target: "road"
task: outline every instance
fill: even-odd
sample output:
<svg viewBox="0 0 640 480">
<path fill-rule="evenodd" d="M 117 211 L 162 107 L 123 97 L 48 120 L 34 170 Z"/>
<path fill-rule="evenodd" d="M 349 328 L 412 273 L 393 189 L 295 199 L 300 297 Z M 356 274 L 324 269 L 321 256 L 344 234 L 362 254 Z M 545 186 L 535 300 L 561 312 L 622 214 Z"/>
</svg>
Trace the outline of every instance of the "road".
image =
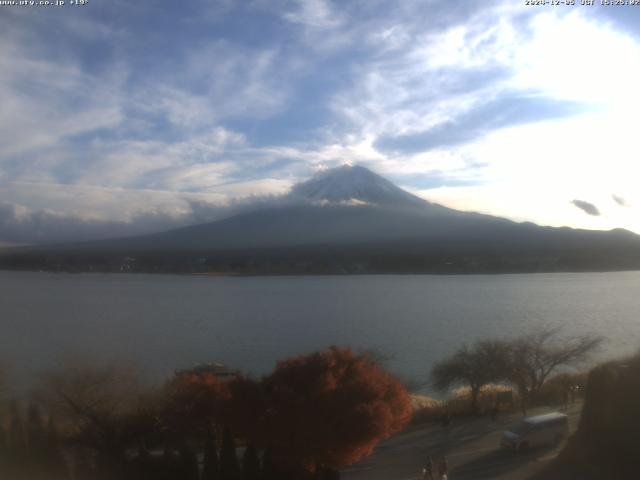
<svg viewBox="0 0 640 480">
<path fill-rule="evenodd" d="M 472 419 L 454 420 L 447 428 L 437 425 L 413 426 L 389 440 L 380 443 L 372 456 L 357 464 L 342 471 L 342 479 L 349 480 L 421 480 L 421 470 L 428 455 L 435 457 L 445 455 L 449 465 L 449 480 L 482 479 L 497 479 L 524 480 L 541 470 L 557 455 L 563 445 L 553 448 L 539 448 L 527 453 L 516 453 L 500 449 L 499 444 L 502 432 L 523 418 L 517 414 L 502 414 L 495 422 L 487 417 Z M 577 429 L 582 403 L 575 403 L 566 412 L 569 416 L 571 434 Z M 558 410 L 551 408 L 536 408 L 530 410 L 529 415 L 536 415 Z"/>
</svg>

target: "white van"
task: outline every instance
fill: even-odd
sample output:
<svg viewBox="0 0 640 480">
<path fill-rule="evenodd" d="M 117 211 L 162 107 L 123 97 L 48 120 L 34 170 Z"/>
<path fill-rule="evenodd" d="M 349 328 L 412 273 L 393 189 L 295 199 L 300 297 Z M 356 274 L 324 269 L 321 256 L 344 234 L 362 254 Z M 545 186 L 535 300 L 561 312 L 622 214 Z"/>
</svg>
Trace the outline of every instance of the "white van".
<svg viewBox="0 0 640 480">
<path fill-rule="evenodd" d="M 503 447 L 517 451 L 522 451 L 532 447 L 557 444 L 569 435 L 569 431 L 568 416 L 558 412 L 547 414 L 524 418 L 516 425 L 503 433 L 501 444 Z"/>
</svg>

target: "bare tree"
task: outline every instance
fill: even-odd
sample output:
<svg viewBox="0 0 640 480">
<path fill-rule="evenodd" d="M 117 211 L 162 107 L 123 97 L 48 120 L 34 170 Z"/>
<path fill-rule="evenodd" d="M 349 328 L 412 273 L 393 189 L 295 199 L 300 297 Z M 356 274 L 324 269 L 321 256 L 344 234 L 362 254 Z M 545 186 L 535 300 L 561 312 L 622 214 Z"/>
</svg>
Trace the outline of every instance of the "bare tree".
<svg viewBox="0 0 640 480">
<path fill-rule="evenodd" d="M 42 384 L 36 396 L 58 418 L 66 438 L 73 443 L 95 452 L 98 466 L 108 470 L 115 476 L 122 467 L 127 449 L 136 446 L 155 426 L 154 403 L 151 396 L 142 386 L 136 371 L 129 366 L 105 366 L 69 364 L 44 376 Z"/>
<path fill-rule="evenodd" d="M 506 377 L 505 367 L 509 358 L 509 347 L 505 342 L 497 340 L 485 340 L 477 342 L 470 347 L 465 344 L 450 357 L 435 364 L 431 372 L 432 386 L 441 391 L 445 391 L 456 385 L 470 386 L 471 392 L 471 408 L 473 412 L 477 411 L 478 396 L 482 387 L 490 383 L 502 380 Z"/>
<path fill-rule="evenodd" d="M 509 357 L 507 367 L 508 372 L 507 377 L 516 387 L 521 397 L 523 411 L 525 415 L 529 398 L 541 388 L 550 374 L 559 368 L 576 365 L 585 361 L 604 342 L 602 337 L 590 334 L 586 334 L 575 338 L 560 338 L 560 328 L 545 328 L 525 336 L 519 337 L 509 342 Z"/>
</svg>

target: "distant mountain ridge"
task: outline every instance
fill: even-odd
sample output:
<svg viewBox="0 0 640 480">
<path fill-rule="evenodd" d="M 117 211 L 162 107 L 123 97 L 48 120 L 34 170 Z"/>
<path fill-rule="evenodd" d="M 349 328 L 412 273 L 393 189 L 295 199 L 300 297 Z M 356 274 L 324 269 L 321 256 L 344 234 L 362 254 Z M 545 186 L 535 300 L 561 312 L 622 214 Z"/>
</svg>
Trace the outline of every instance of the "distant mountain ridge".
<svg viewBox="0 0 640 480">
<path fill-rule="evenodd" d="M 361 166 L 345 166 L 320 172 L 310 179 L 294 186 L 291 192 L 273 204 L 234 215 L 217 221 L 144 236 L 60 246 L 17 249 L 0 256 L 0 267 L 74 270 L 199 272 L 276 273 L 417 272 L 454 273 L 640 269 L 640 236 L 624 230 L 600 231 L 544 227 L 476 213 L 456 211 L 427 201 L 401 189 L 388 180 Z"/>
</svg>

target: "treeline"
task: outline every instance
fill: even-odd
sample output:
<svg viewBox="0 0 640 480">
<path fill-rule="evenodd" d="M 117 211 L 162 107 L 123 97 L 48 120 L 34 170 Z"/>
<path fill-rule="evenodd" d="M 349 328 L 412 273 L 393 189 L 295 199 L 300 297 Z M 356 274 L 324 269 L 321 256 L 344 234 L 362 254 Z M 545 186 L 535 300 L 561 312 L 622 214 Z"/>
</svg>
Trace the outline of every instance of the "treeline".
<svg viewBox="0 0 640 480">
<path fill-rule="evenodd" d="M 3 432 L 0 449 L 0 478 L 23 480 L 239 480 L 339 479 L 338 470 L 370 454 L 379 441 L 403 429 L 411 419 L 412 411 L 410 398 L 404 386 L 381 368 L 367 355 L 336 347 L 328 350 L 281 361 L 270 375 L 257 380 L 214 366 L 178 372 L 161 387 L 146 387 L 132 369 L 122 367 L 73 365 L 48 373 L 33 394 L 33 402 L 25 416 L 16 401 L 7 406 L 1 423 Z"/>
<path fill-rule="evenodd" d="M 146 273 L 222 273 L 242 275 L 280 274 L 284 275 L 307 274 L 427 273 L 444 274 L 603 271 L 636 270 L 640 268 L 640 256 L 635 249 L 610 251 L 605 255 L 594 255 L 592 249 L 548 250 L 533 253 L 498 249 L 476 252 L 465 249 L 448 249 L 441 246 L 390 244 L 364 244 L 343 246 L 270 248 L 217 251 L 157 251 L 152 248 L 124 250 L 89 248 L 85 245 L 74 247 L 29 247 L 0 250 L 0 269 L 12 270 L 65 272 Z"/>
<path fill-rule="evenodd" d="M 524 415 L 530 403 L 545 396 L 545 386 L 552 375 L 560 369 L 582 363 L 603 343 L 603 337 L 587 334 L 574 338 L 561 338 L 559 329 L 541 329 L 532 333 L 509 339 L 500 339 L 480 340 L 471 345 L 463 345 L 449 357 L 435 364 L 431 372 L 431 385 L 441 391 L 446 391 L 456 386 L 463 386 L 469 388 L 470 409 L 471 413 L 478 413 L 479 407 L 478 399 L 483 388 L 488 385 L 497 383 L 511 386 L 517 394 Z M 566 375 L 554 377 L 555 385 L 561 395 L 568 397 L 575 386 L 568 382 L 572 377 Z"/>
</svg>

